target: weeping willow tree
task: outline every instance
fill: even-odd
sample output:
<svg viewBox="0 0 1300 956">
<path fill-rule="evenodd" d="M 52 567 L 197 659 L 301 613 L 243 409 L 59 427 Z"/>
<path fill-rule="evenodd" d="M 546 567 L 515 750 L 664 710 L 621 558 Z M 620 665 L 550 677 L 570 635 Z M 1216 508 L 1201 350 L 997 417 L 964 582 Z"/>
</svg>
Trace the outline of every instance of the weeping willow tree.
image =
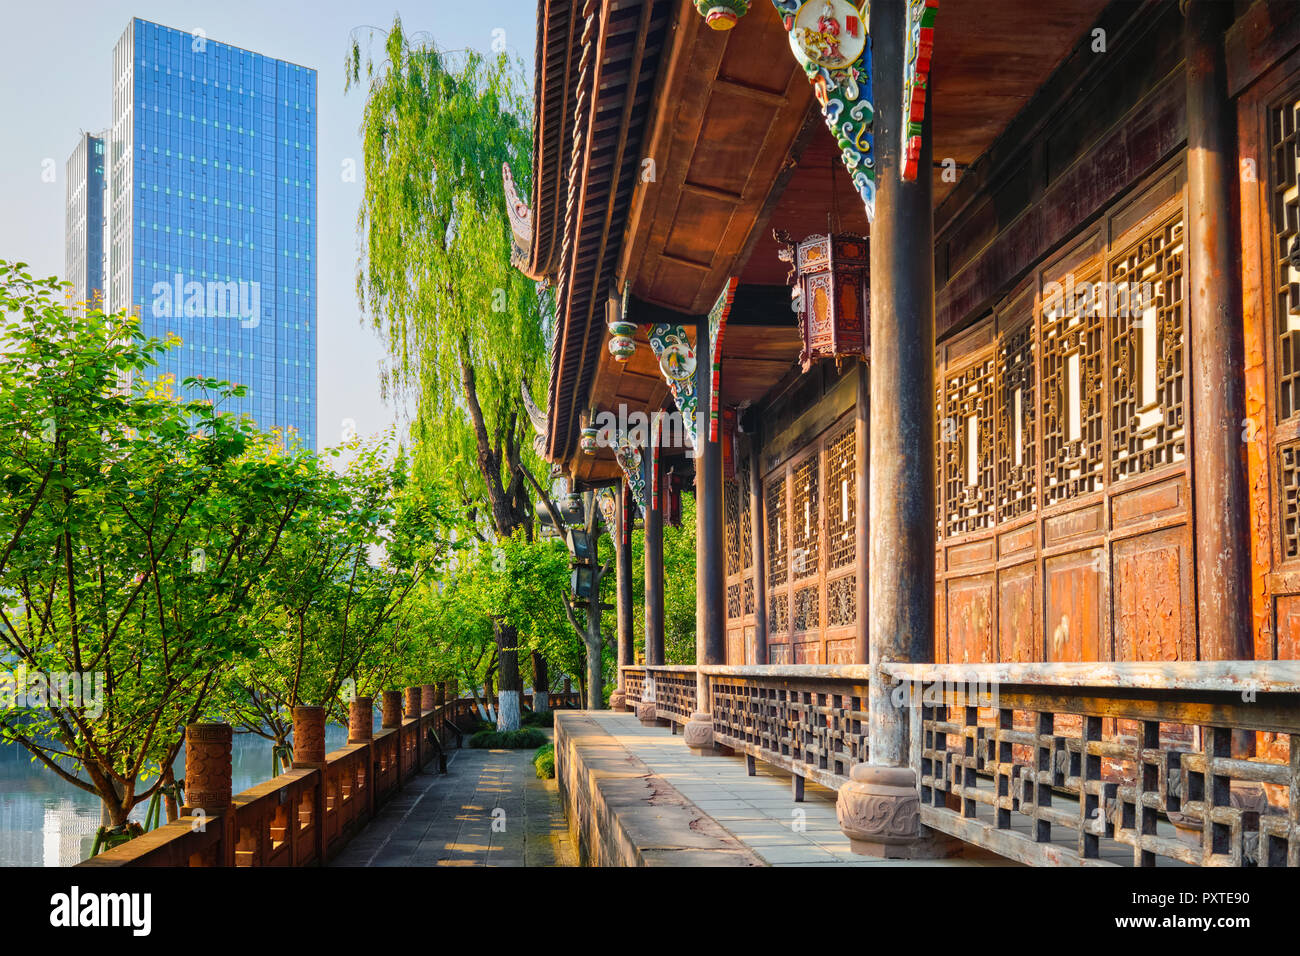
<svg viewBox="0 0 1300 956">
<path fill-rule="evenodd" d="M 347 60 L 347 88 L 365 87 L 366 98 L 362 124 L 365 184 L 357 223 L 361 247 L 356 287 L 364 321 L 371 323 L 388 347 L 381 383 L 386 396 L 397 394 L 414 399 L 415 470 L 419 480 L 455 487 L 472 517 L 472 532 L 488 542 L 533 533 L 533 508 L 523 470 L 540 473 L 520 399 L 522 384 L 541 379 L 546 352 L 542 324 L 544 299 L 536 284 L 511 267 L 511 238 L 501 173 L 503 162 L 509 162 L 527 195 L 531 170 L 531 124 L 527 88 L 521 64 L 502 56 L 490 60 L 473 51 L 449 54 L 404 32 L 399 18 L 384 38 L 382 59 L 365 53 L 354 36 Z M 498 723 L 504 730 L 518 727 L 521 691 L 515 628 L 499 620 L 496 627 L 500 699 Z"/>
</svg>

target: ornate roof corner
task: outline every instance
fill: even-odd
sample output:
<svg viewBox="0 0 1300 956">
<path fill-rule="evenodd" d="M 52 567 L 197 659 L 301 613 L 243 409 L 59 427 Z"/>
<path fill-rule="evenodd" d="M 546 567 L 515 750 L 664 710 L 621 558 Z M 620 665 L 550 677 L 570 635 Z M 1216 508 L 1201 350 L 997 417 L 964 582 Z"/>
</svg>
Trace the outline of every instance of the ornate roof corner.
<svg viewBox="0 0 1300 956">
<path fill-rule="evenodd" d="M 521 382 L 521 391 L 525 411 L 535 433 L 533 441 L 534 448 L 538 455 L 545 459 L 547 428 L 547 415 L 538 408 L 533 398 L 526 382 Z"/>
<path fill-rule="evenodd" d="M 532 278 L 537 279 L 542 277 L 528 273 L 534 232 L 531 208 L 518 196 L 509 162 L 502 164 L 502 172 L 507 208 L 512 234 L 512 265 Z"/>
</svg>

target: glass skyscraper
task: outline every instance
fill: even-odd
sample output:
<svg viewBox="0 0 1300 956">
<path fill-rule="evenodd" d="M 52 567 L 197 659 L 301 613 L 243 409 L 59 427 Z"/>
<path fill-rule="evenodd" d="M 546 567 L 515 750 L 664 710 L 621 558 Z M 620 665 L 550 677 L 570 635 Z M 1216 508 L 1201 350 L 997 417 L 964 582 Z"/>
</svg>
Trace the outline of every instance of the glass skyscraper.
<svg viewBox="0 0 1300 956">
<path fill-rule="evenodd" d="M 73 284 L 72 300 L 75 305 L 103 306 L 104 293 L 104 240 L 105 161 L 104 136 L 83 133 L 66 166 L 65 278 Z"/>
<path fill-rule="evenodd" d="M 279 428 L 310 448 L 316 444 L 316 74 L 314 70 L 135 18 L 115 46 L 112 125 L 108 133 L 107 308 L 137 310 L 146 335 L 176 334 L 183 341 L 163 357 L 156 374 L 170 374 L 179 393 L 184 378 L 201 375 L 248 386 L 248 396 L 225 407 L 250 413 L 263 429 Z"/>
</svg>

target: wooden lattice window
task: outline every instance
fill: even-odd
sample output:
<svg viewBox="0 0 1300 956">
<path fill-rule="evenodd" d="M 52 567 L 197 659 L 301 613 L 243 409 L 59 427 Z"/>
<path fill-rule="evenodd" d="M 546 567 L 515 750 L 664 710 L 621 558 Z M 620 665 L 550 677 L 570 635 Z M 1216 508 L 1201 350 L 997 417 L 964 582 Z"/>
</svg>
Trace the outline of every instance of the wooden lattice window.
<svg viewBox="0 0 1300 956">
<path fill-rule="evenodd" d="M 821 521 L 819 509 L 818 454 L 813 453 L 794 470 L 792 488 L 792 576 L 796 580 L 818 574 L 820 567 L 820 543 Z"/>
<path fill-rule="evenodd" d="M 1185 455 L 1184 403 L 1183 226 L 1180 215 L 1154 228 L 1112 263 L 1107 305 L 1112 325 L 1110 357 L 1112 433 L 1112 479 L 1117 480 L 1182 460 Z"/>
<path fill-rule="evenodd" d="M 944 416 L 942 374 L 936 374 L 935 395 L 935 468 L 934 477 L 936 493 L 935 498 L 935 516 L 936 540 L 943 537 L 943 486 L 943 460 L 947 443 L 951 437 L 948 419 Z M 942 363 L 936 355 L 936 369 L 942 369 Z"/>
<path fill-rule="evenodd" d="M 958 535 L 988 528 L 993 524 L 995 487 L 993 467 L 993 359 L 990 355 L 959 372 L 945 376 L 944 405 L 948 418 L 944 478 L 946 510 L 945 535 Z"/>
<path fill-rule="evenodd" d="M 1300 557 L 1300 442 L 1280 446 L 1278 450 L 1279 455 L 1280 491 L 1281 506 L 1280 510 L 1282 546 L 1283 556 L 1288 559 Z"/>
<path fill-rule="evenodd" d="M 790 624 L 789 603 L 789 594 L 782 593 L 772 595 L 769 600 L 768 627 L 770 632 L 777 634 L 788 633 Z"/>
<path fill-rule="evenodd" d="M 998 521 L 1009 520 L 1034 511 L 1036 490 L 1035 401 L 1034 395 L 1035 344 L 1033 322 L 1026 322 L 1016 329 L 1003 333 L 998 341 L 997 490 Z"/>
<path fill-rule="evenodd" d="M 800 632 L 821 628 L 820 611 L 820 589 L 815 585 L 796 590 L 794 594 L 793 631 Z"/>
<path fill-rule="evenodd" d="M 726 587 L 726 597 L 727 615 L 728 619 L 735 618 L 741 617 L 741 589 L 739 583 L 734 583 Z"/>
<path fill-rule="evenodd" d="M 786 483 L 784 474 L 769 481 L 766 493 L 766 514 L 767 530 L 766 541 L 769 587 L 778 587 L 786 584 L 788 569 L 789 529 L 786 514 Z"/>
<path fill-rule="evenodd" d="M 747 457 L 741 459 L 737 468 L 740 532 L 740 564 L 743 569 L 748 570 L 753 565 L 753 543 L 752 510 L 750 483 L 751 460 Z"/>
<path fill-rule="evenodd" d="M 725 574 L 729 577 L 739 573 L 741 569 L 741 515 L 739 482 L 735 479 L 727 479 L 724 483 L 725 543 Z"/>
<path fill-rule="evenodd" d="M 826 445 L 825 486 L 827 569 L 836 569 L 852 564 L 856 554 L 856 427 L 852 422 Z"/>
<path fill-rule="evenodd" d="M 827 585 L 827 627 L 837 627 L 851 625 L 857 621 L 856 588 L 856 575 L 850 574 L 831 581 Z"/>
<path fill-rule="evenodd" d="M 1276 297 L 1278 412 L 1279 420 L 1286 420 L 1300 412 L 1300 267 L 1300 162 L 1300 102 L 1292 100 L 1272 114 L 1273 216 L 1278 283 Z"/>
<path fill-rule="evenodd" d="M 1078 283 L 1063 282 L 1057 292 L 1045 300 L 1042 319 L 1043 385 L 1043 492 L 1046 505 L 1100 489 L 1103 481 L 1102 350 L 1102 318 L 1095 287 L 1099 276 L 1093 275 Z"/>
</svg>

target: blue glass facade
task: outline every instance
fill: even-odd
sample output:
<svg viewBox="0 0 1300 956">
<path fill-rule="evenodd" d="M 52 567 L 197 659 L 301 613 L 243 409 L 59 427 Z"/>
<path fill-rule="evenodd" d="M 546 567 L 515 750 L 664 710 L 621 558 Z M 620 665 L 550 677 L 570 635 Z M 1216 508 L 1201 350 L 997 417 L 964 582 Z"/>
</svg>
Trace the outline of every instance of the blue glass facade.
<svg viewBox="0 0 1300 956">
<path fill-rule="evenodd" d="M 250 413 L 261 427 L 296 431 L 299 442 L 316 447 L 316 71 L 136 18 L 119 46 L 118 126 L 131 141 L 113 157 L 126 182 L 114 192 L 115 214 L 130 216 L 129 261 L 114 267 L 114 278 L 130 286 L 130 304 L 138 309 L 146 334 L 177 333 L 183 342 L 162 360 L 160 371 L 174 375 L 177 384 L 190 375 L 205 375 L 249 386 L 249 395 L 230 408 Z"/>
</svg>

